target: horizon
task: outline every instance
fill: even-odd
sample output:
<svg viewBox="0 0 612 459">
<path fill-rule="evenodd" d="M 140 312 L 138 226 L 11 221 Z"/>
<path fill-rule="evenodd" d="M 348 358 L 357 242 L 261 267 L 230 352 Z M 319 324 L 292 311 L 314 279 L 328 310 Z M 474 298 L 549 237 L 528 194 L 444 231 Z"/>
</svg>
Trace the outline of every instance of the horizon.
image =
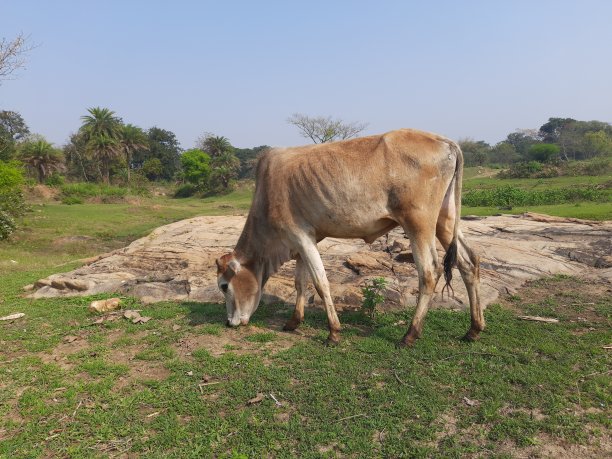
<svg viewBox="0 0 612 459">
<path fill-rule="evenodd" d="M 389 1 L 374 7 L 367 2 L 312 3 L 295 5 L 272 1 L 262 4 L 228 2 L 223 5 L 183 1 L 171 7 L 139 1 L 93 5 L 67 1 L 53 3 L 26 1 L 3 6 L 0 38 L 11 39 L 23 31 L 37 47 L 27 55 L 27 67 L 13 79 L 0 83 L 0 109 L 20 112 L 31 131 L 42 135 L 58 146 L 64 145 L 90 107 L 98 106 L 112 109 L 123 121 L 147 129 L 154 126 L 174 132 L 183 149 L 193 148 L 197 138 L 208 132 L 227 137 L 236 148 L 309 144 L 285 119 L 297 112 L 312 116 L 331 116 L 349 122 L 369 123 L 362 135 L 376 134 L 403 127 L 433 131 L 454 139 L 469 138 L 495 144 L 517 129 L 537 129 L 551 117 L 607 121 L 612 119 L 609 91 L 612 78 L 612 63 L 604 58 L 612 36 L 607 20 L 612 12 L 611 2 L 593 0 L 585 2 L 466 2 L 439 1 L 428 5 Z"/>
</svg>

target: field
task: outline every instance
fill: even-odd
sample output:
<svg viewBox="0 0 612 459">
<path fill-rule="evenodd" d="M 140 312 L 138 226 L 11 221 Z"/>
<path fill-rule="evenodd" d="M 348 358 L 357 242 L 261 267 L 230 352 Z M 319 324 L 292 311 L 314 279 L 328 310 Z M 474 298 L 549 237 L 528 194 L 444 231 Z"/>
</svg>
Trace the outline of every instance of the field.
<svg viewBox="0 0 612 459">
<path fill-rule="evenodd" d="M 612 309 L 609 286 L 561 276 L 538 281 L 486 310 L 488 328 L 480 341 L 469 345 L 458 340 L 470 324 L 468 313 L 433 310 L 428 315 L 424 337 L 412 350 L 396 350 L 394 345 L 404 332 L 412 311 L 383 314 L 374 323 L 360 312 L 342 312 L 343 342 L 335 349 L 322 346 L 326 333 L 324 313 L 307 309 L 306 322 L 297 334 L 280 331 L 291 307 L 283 305 L 261 307 L 250 326 L 233 331 L 223 327 L 224 305 L 172 302 L 144 305 L 131 298 L 123 298 L 124 308 L 138 309 L 152 320 L 136 325 L 118 315 L 106 315 L 103 321 L 86 310 L 91 298 L 31 300 L 22 297 L 22 287 L 50 273 L 68 271 L 81 263 L 77 260 L 123 246 L 162 224 L 192 216 L 244 213 L 250 204 L 250 192 L 241 191 L 222 198 L 172 200 L 166 197 L 138 198 L 123 203 L 67 205 L 45 201 L 35 204 L 12 241 L 0 243 L 0 316 L 22 311 L 26 317 L 0 325 L 0 457 L 232 457 L 604 457 L 612 452 L 610 433 L 610 356 Z M 549 214 L 610 219 L 610 203 L 584 203 L 552 206 Z M 557 317 L 561 322 L 552 324 L 517 320 L 519 314 Z M 473 180 L 489 182 L 478 176 L 466 179 L 466 190 Z M 466 208 L 465 214 L 484 208 Z"/>
</svg>

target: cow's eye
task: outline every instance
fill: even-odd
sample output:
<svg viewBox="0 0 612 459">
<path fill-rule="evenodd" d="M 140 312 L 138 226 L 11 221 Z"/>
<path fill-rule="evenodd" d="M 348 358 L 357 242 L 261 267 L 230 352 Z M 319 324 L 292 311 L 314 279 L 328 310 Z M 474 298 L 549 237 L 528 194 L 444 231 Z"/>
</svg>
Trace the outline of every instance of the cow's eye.
<svg viewBox="0 0 612 459">
<path fill-rule="evenodd" d="M 221 289 L 224 293 L 227 292 L 228 288 L 228 284 L 225 283 L 220 286 Z"/>
</svg>

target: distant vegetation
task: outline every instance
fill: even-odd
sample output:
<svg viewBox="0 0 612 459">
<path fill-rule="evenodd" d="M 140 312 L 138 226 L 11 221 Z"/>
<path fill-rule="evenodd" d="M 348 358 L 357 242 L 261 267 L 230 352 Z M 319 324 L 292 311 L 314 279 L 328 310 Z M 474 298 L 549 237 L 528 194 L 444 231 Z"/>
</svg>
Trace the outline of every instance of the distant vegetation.
<svg viewBox="0 0 612 459">
<path fill-rule="evenodd" d="M 44 184 L 54 188 L 53 196 L 65 204 L 80 204 L 87 201 L 102 203 L 118 202 L 130 196 L 144 196 L 154 192 L 181 198 L 196 196 L 204 197 L 227 194 L 235 189 L 238 181 L 253 178 L 258 157 L 270 147 L 235 148 L 226 137 L 205 132 L 190 149 L 183 150 L 173 132 L 156 126 L 146 129 L 128 123 L 108 108 L 92 107 L 81 118 L 81 124 L 61 148 L 53 145 L 42 136 L 31 133 L 20 113 L 0 110 L 0 238 L 5 238 L 15 228 L 15 219 L 27 209 L 21 193 L 24 185 Z M 468 207 L 505 207 L 588 202 L 597 203 L 610 202 L 610 180 L 599 180 L 595 183 L 570 184 L 568 189 L 532 189 L 524 183 L 512 182 L 517 179 L 550 179 L 556 177 L 598 176 L 604 178 L 612 173 L 612 124 L 600 121 L 580 121 L 569 118 L 550 118 L 541 128 L 520 130 L 509 134 L 506 139 L 493 146 L 483 141 L 468 139 L 459 140 L 467 167 L 488 168 L 499 181 L 478 186 L 478 179 L 466 184 L 463 202 Z M 364 128 L 366 124 L 348 123 L 323 117 L 316 118 L 295 114 L 288 121 L 300 129 L 304 136 L 316 142 L 353 137 Z"/>
</svg>

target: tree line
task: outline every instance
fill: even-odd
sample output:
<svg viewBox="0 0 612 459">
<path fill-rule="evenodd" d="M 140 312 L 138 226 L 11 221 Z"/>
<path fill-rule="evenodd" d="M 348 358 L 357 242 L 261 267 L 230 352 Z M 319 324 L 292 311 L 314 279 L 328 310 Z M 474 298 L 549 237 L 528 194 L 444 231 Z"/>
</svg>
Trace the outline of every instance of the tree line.
<svg viewBox="0 0 612 459">
<path fill-rule="evenodd" d="M 535 162 L 540 164 L 574 160 L 585 160 L 612 154 L 612 126 L 609 122 L 597 121 L 582 121 L 569 118 L 560 118 L 552 117 L 538 129 L 522 129 L 508 134 L 505 140 L 493 145 L 481 140 L 465 139 L 458 141 L 464 154 L 466 165 L 471 166 L 497 165 L 506 166 Z"/>
<path fill-rule="evenodd" d="M 71 181 L 98 182 L 106 184 L 137 185 L 147 181 L 163 181 L 187 185 L 192 193 L 224 193 L 231 190 L 236 179 L 248 176 L 252 173 L 254 158 L 267 146 L 262 146 L 251 149 L 235 149 L 227 138 L 207 132 L 197 140 L 194 148 L 183 151 L 174 133 L 158 127 L 152 127 L 146 130 L 124 121 L 108 108 L 94 107 L 87 110 L 87 114 L 81 117 L 81 125 L 62 148 L 55 147 L 43 137 L 32 133 L 19 113 L 12 111 L 0 111 L 0 161 L 20 161 L 39 183 L 67 179 Z"/>
</svg>

